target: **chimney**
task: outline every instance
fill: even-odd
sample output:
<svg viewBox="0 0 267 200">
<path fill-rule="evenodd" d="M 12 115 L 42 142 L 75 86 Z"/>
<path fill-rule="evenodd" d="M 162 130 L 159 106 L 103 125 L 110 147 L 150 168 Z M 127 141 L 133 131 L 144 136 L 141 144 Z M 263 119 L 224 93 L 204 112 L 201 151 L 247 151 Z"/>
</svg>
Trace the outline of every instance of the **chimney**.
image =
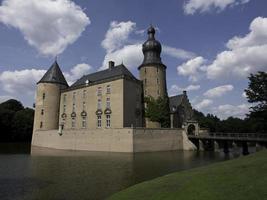
<svg viewBox="0 0 267 200">
<path fill-rule="evenodd" d="M 184 89 L 183 94 L 185 96 L 187 96 L 187 93 Z"/>
<path fill-rule="evenodd" d="M 109 69 L 110 69 L 114 68 L 115 64 L 113 61 L 109 61 Z"/>
</svg>

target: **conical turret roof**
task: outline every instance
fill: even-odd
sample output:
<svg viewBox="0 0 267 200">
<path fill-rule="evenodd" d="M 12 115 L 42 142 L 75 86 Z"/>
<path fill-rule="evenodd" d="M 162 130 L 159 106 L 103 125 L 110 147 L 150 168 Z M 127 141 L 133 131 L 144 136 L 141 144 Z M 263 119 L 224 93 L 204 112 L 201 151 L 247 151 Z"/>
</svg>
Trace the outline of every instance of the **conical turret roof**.
<svg viewBox="0 0 267 200">
<path fill-rule="evenodd" d="M 42 83 L 55 83 L 64 85 L 68 86 L 68 84 L 58 64 L 56 60 L 55 61 L 49 69 L 44 75 L 41 79 L 37 84 Z"/>
</svg>

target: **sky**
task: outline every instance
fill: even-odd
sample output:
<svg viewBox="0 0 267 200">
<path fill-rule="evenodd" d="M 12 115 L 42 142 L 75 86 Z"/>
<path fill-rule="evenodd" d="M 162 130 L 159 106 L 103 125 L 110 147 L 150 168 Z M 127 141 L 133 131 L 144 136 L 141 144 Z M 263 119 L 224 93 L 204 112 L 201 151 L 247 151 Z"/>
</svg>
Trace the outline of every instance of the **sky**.
<svg viewBox="0 0 267 200">
<path fill-rule="evenodd" d="M 151 0 L 72 0 L 0 0 L 0 103 L 12 97 L 19 100 L 26 106 L 31 107 L 34 103 L 36 84 L 57 57 L 58 62 L 69 84 L 74 82 L 83 75 L 105 69 L 109 60 L 113 60 L 117 64 L 123 63 L 135 76 L 139 78 L 138 67 L 143 61 L 142 45 L 148 37 L 146 31 L 150 24 L 156 27 L 156 39 L 162 43 L 162 61 L 167 67 L 167 83 L 169 96 L 177 95 L 186 90 L 191 103 L 194 108 L 202 112 L 215 114 L 222 119 L 232 116 L 242 118 L 249 112 L 250 105 L 247 101 L 244 91 L 247 87 L 249 74 L 267 70 L 267 0 L 261 0 Z"/>
</svg>

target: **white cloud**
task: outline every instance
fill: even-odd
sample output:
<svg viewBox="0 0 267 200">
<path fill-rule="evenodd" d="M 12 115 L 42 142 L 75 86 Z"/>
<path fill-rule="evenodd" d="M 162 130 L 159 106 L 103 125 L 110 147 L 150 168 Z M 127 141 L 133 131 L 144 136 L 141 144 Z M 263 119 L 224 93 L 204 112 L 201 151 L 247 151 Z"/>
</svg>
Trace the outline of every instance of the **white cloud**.
<svg viewBox="0 0 267 200">
<path fill-rule="evenodd" d="M 213 101 L 209 99 L 203 99 L 202 101 L 198 103 L 194 106 L 196 109 L 201 111 L 203 109 L 211 105 L 212 103 L 213 105 Z"/>
<path fill-rule="evenodd" d="M 205 72 L 205 68 L 204 63 L 205 65 L 206 61 L 203 57 L 198 56 L 200 57 L 198 57 L 191 59 L 177 67 L 177 71 L 179 75 L 185 76 L 189 76 L 189 80 L 194 82 L 199 80 L 203 72 L 204 70 Z"/>
<path fill-rule="evenodd" d="M 205 96 L 209 98 L 221 97 L 222 96 L 228 92 L 233 90 L 235 88 L 231 85 L 221 85 L 223 86 L 219 86 L 208 90 L 204 93 L 204 97 Z"/>
<path fill-rule="evenodd" d="M 28 95 L 33 95 L 36 89 L 36 84 L 43 76 L 47 70 L 37 69 L 22 69 L 24 70 L 6 71 L 0 73 L 0 77 L 1 89 L 9 94 L 18 96 L 27 94 Z M 83 63 L 75 66 L 69 71 L 71 72 L 64 72 L 65 77 L 70 85 L 71 84 L 83 75 L 90 73 L 93 69 L 90 65 Z M 5 95 L 8 96 L 10 95 Z"/>
<path fill-rule="evenodd" d="M 115 64 L 120 64 L 123 62 L 126 67 L 131 68 L 137 67 L 136 68 L 142 63 L 143 56 L 142 51 L 142 45 L 140 44 L 133 44 L 131 45 L 126 45 L 120 49 L 117 50 L 106 54 L 101 68 L 98 70 L 102 70 L 107 68 L 108 66 L 108 62 L 112 60 L 113 62 L 114 60 Z"/>
<path fill-rule="evenodd" d="M 177 95 L 179 92 L 186 91 L 191 91 L 198 90 L 200 89 L 200 85 L 190 85 L 186 87 L 181 87 L 177 85 L 172 85 L 169 90 L 170 97 L 171 96 Z"/>
<path fill-rule="evenodd" d="M 225 119 L 231 116 L 240 118 L 244 118 L 249 112 L 250 105 L 249 104 L 245 104 L 235 105 L 226 104 L 224 105 L 220 105 L 217 107 L 213 108 L 213 113 L 217 115 L 219 118 L 224 119 Z"/>
<path fill-rule="evenodd" d="M 190 14 L 192 15 L 196 13 L 197 11 L 201 13 L 209 12 L 212 10 L 217 10 L 215 11 L 220 12 L 222 11 L 228 7 L 233 7 L 239 5 L 248 3 L 251 0 L 188 0 L 184 5 L 184 10 L 185 14 Z"/>
<path fill-rule="evenodd" d="M 196 56 L 195 53 L 183 50 L 183 49 L 176 48 L 164 45 L 162 47 L 162 53 L 169 56 L 179 59 L 190 59 Z"/>
<path fill-rule="evenodd" d="M 73 1 L 69 0 L 3 0 L 0 9 L 0 22 L 13 27 L 19 29 L 28 43 L 39 51 L 42 55 L 54 56 L 63 52 L 68 46 L 76 41 L 84 30 L 86 26 L 90 24 L 90 20 L 79 6 L 76 5 Z"/>
<path fill-rule="evenodd" d="M 250 73 L 254 73 L 261 70 L 263 71 L 267 71 L 267 58 L 266 54 L 267 50 L 267 18 L 257 17 L 252 22 L 250 26 L 250 33 L 243 37 L 234 37 L 228 41 L 227 46 L 229 50 L 224 51 L 218 54 L 216 58 L 207 68 L 207 76 L 209 79 L 226 78 L 243 78 L 247 77 Z"/>
<path fill-rule="evenodd" d="M 85 63 L 80 63 L 82 64 L 78 64 L 71 69 L 70 72 L 64 72 L 64 75 L 67 80 L 67 81 L 69 84 L 69 85 L 73 84 L 76 80 L 80 78 L 84 75 L 86 75 L 92 72 L 93 71 L 93 67 Z"/>
<path fill-rule="evenodd" d="M 109 53 L 122 47 L 125 43 L 126 42 L 128 42 L 129 35 L 135 30 L 136 25 L 137 24 L 131 21 L 123 22 L 112 21 L 110 24 L 110 26 L 105 36 L 105 38 L 102 42 L 101 44 L 107 51 Z"/>
<path fill-rule="evenodd" d="M 7 92 L 11 94 L 33 94 L 35 87 L 36 83 L 40 80 L 46 71 L 47 70 L 27 69 L 23 69 L 25 70 L 5 71 L 1 73 L 0 74 L 0 81 L 2 89 Z"/>
<path fill-rule="evenodd" d="M 120 64 L 123 62 L 127 67 L 132 68 L 137 68 L 141 64 L 143 59 L 142 46 L 142 42 L 130 39 L 130 35 L 133 33 L 139 35 L 145 31 L 143 30 L 137 30 L 136 23 L 131 21 L 123 22 L 112 21 L 106 34 L 104 39 L 101 44 L 104 49 L 106 50 L 106 54 L 102 63 L 102 66 L 98 69 L 101 70 L 108 68 L 108 62 L 111 60 L 115 61 L 116 64 Z M 189 59 L 194 57 L 196 55 L 192 52 L 186 51 L 182 49 L 172 47 L 164 45 L 162 47 L 162 53 L 169 56 L 179 59 Z"/>
</svg>

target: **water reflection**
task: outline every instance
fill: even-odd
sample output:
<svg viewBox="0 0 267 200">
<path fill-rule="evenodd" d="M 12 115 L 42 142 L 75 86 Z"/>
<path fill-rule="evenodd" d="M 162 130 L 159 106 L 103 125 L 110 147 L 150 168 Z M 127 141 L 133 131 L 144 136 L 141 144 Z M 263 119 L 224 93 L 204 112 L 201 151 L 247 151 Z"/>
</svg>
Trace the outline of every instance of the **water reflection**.
<svg viewBox="0 0 267 200">
<path fill-rule="evenodd" d="M 178 151 L 170 152 L 144 153 L 133 154 L 127 153 L 107 153 L 79 151 L 64 151 L 47 149 L 33 148 L 32 155 L 26 154 L 4 154 L 0 155 L 0 199 L 58 199 L 102 199 L 118 191 L 137 183 L 180 170 L 188 169 L 231 158 L 231 157 L 225 157 L 224 153 L 205 152 Z"/>
</svg>

